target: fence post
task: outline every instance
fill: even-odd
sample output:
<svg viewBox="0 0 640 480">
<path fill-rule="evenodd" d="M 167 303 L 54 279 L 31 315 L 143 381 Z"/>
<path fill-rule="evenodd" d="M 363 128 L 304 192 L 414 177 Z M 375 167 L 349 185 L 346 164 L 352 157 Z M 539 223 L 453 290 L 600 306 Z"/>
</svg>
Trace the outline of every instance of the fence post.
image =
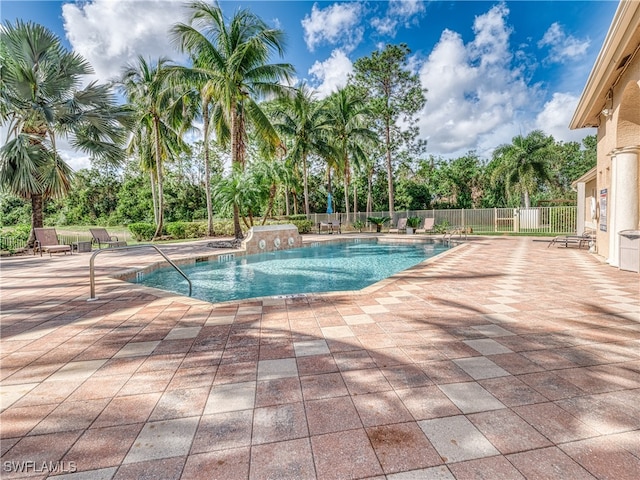
<svg viewBox="0 0 640 480">
<path fill-rule="evenodd" d="M 518 233 L 519 231 L 519 227 L 520 219 L 519 212 L 518 208 L 514 208 L 513 211 L 514 211 L 513 214 L 514 218 L 513 225 L 514 233 Z"/>
</svg>

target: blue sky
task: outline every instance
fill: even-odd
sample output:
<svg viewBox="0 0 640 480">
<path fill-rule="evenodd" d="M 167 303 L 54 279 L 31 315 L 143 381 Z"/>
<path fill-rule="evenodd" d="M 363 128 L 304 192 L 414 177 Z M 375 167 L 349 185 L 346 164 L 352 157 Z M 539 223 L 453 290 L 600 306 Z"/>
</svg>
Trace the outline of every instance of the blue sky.
<svg viewBox="0 0 640 480">
<path fill-rule="evenodd" d="M 388 43 L 406 43 L 412 51 L 410 65 L 427 90 L 427 103 L 420 115 L 421 136 L 428 141 L 428 154 L 450 158 L 463 155 L 472 149 L 487 159 L 498 145 L 510 142 L 513 136 L 541 128 L 558 140 L 578 141 L 595 130 L 569 131 L 568 125 L 587 78 L 598 54 L 618 4 L 616 0 L 604 1 L 369 1 L 334 2 L 295 0 L 266 1 L 221 1 L 223 11 L 230 17 L 237 8 L 248 7 L 269 24 L 283 29 L 287 34 L 287 49 L 284 60 L 295 65 L 297 80 L 309 82 L 321 98 L 344 84 L 355 60 Z M 170 45 L 167 33 L 172 24 L 185 19 L 181 0 L 112 0 L 54 1 L 2 0 L 0 13 L 3 21 L 31 20 L 52 29 L 72 48 L 89 60 L 101 81 L 116 77 L 123 66 L 140 55 L 153 59 L 163 55 L 180 62 L 184 60 Z M 83 160 L 78 158 L 74 166 L 80 167 Z"/>
</svg>

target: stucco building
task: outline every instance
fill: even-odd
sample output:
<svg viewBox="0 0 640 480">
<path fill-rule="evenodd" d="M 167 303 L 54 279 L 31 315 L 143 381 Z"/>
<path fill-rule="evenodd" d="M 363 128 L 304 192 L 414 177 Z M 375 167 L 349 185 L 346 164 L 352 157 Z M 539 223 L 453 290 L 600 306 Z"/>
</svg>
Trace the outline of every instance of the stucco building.
<svg viewBox="0 0 640 480">
<path fill-rule="evenodd" d="M 640 230 L 640 179 L 639 175 L 640 153 L 640 0 L 623 0 L 619 4 L 601 50 L 592 69 L 570 125 L 572 129 L 597 127 L 597 166 L 574 182 L 578 191 L 578 230 L 592 227 L 597 233 L 596 251 L 613 266 L 620 266 L 620 231 Z"/>
</svg>

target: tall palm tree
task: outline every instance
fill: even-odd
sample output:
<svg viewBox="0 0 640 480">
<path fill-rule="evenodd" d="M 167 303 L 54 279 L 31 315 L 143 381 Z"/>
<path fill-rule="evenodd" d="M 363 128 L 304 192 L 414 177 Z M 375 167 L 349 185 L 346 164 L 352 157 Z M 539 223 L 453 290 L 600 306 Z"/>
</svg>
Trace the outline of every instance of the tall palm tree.
<svg viewBox="0 0 640 480">
<path fill-rule="evenodd" d="M 272 114 L 274 119 L 273 125 L 280 134 L 291 140 L 288 152 L 289 158 L 293 160 L 294 164 L 301 164 L 302 170 L 305 214 L 310 215 L 308 180 L 308 158 L 310 154 L 316 154 L 327 157 L 332 155 L 332 148 L 326 137 L 331 125 L 327 110 L 324 103 L 316 100 L 313 91 L 303 84 L 296 90 L 295 95 L 282 97 L 281 101 L 277 103 Z"/>
<path fill-rule="evenodd" d="M 189 151 L 189 147 L 183 139 L 182 134 L 189 123 L 186 106 L 186 93 L 169 82 L 170 62 L 163 57 L 153 64 L 142 57 L 138 57 L 137 63 L 128 65 L 124 68 L 120 84 L 122 90 L 135 113 L 134 133 L 129 145 L 130 152 L 136 152 L 140 159 L 142 166 L 148 168 L 152 176 L 152 189 L 155 183 L 154 199 L 156 227 L 153 240 L 162 234 L 164 219 L 163 163 L 185 151 Z"/>
<path fill-rule="evenodd" d="M 246 158 L 247 126 L 252 123 L 255 133 L 276 145 L 280 143 L 277 133 L 258 103 L 259 100 L 283 94 L 286 89 L 280 82 L 289 80 L 294 70 L 290 64 L 274 64 L 268 63 L 273 52 L 283 56 L 285 43 L 283 30 L 271 28 L 251 11 L 241 9 L 227 22 L 217 2 L 212 4 L 202 1 L 196 1 L 189 4 L 190 18 L 188 24 L 178 23 L 171 31 L 183 50 L 190 52 L 195 59 L 194 69 L 206 78 L 213 100 L 219 105 L 219 114 L 215 123 L 219 139 L 230 143 L 232 164 L 244 168 Z M 238 207 L 234 205 L 234 231 L 236 239 L 243 239 Z M 228 136 L 223 132 L 223 128 L 228 129 Z"/>
<path fill-rule="evenodd" d="M 498 163 L 492 175 L 492 183 L 503 181 L 506 187 L 508 196 L 511 192 L 516 192 L 523 197 L 525 207 L 529 208 L 531 204 L 530 197 L 540 182 L 548 182 L 551 177 L 548 168 L 550 158 L 553 153 L 554 142 L 552 137 L 548 137 L 540 130 L 534 130 L 525 137 L 519 135 L 512 138 L 512 143 L 499 146 L 493 153 L 493 157 Z"/>
<path fill-rule="evenodd" d="M 72 169 L 59 154 L 59 140 L 64 137 L 72 147 L 106 163 L 119 164 L 124 156 L 121 148 L 126 138 L 125 127 L 129 118 L 126 109 L 116 106 L 115 98 L 109 86 L 92 83 L 79 89 L 83 76 L 94 72 L 85 58 L 65 49 L 58 38 L 43 26 L 18 20 L 14 25 L 6 21 L 0 28 L 0 56 L 2 63 L 0 74 L 0 121 L 8 128 L 8 139 L 0 150 L 0 185 L 12 193 L 32 202 L 32 230 L 29 240 L 31 246 L 34 240 L 33 228 L 43 227 L 43 203 L 45 199 L 63 196 L 68 192 L 73 174 Z"/>
<path fill-rule="evenodd" d="M 342 174 L 344 186 L 346 222 L 349 222 L 349 187 L 351 178 L 352 168 L 365 163 L 367 155 L 367 147 L 376 143 L 377 139 L 375 132 L 365 125 L 370 111 L 365 107 L 364 99 L 354 89 L 347 87 L 337 91 L 327 99 L 327 105 L 331 128 L 330 136 L 336 152 L 335 161 Z"/>
</svg>

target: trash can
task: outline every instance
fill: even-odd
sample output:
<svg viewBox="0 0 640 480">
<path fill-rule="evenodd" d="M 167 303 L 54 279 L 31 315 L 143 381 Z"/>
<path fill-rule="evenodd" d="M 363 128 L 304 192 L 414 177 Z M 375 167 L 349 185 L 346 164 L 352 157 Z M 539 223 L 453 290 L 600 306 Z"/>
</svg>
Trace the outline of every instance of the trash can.
<svg viewBox="0 0 640 480">
<path fill-rule="evenodd" d="M 619 269 L 640 273 L 640 230 L 624 230 L 617 233 L 620 235 L 619 250 Z"/>
</svg>

